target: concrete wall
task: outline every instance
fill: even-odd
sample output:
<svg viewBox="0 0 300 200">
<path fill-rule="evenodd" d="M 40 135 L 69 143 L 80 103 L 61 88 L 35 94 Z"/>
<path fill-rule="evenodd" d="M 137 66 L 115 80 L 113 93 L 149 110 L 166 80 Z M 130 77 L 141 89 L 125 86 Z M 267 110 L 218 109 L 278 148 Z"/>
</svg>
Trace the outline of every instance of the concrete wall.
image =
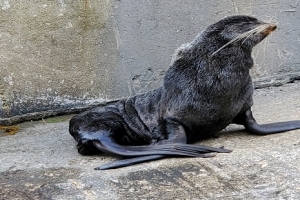
<svg viewBox="0 0 300 200">
<path fill-rule="evenodd" d="M 130 0 L 0 0 L 0 124 L 7 124 L 26 119 L 31 119 L 55 114 L 72 112 L 79 109 L 147 91 L 158 86 L 169 65 L 171 56 L 176 48 L 182 44 L 191 41 L 203 28 L 225 16 L 236 14 L 250 14 L 264 20 L 278 20 L 279 29 L 269 38 L 255 49 L 254 56 L 257 63 L 253 71 L 256 87 L 283 84 L 300 78 L 300 4 L 299 0 L 271 1 L 265 1 L 253 0 L 249 1 L 221 0 L 208 1 L 204 0 L 142 0 L 138 1 Z"/>
</svg>

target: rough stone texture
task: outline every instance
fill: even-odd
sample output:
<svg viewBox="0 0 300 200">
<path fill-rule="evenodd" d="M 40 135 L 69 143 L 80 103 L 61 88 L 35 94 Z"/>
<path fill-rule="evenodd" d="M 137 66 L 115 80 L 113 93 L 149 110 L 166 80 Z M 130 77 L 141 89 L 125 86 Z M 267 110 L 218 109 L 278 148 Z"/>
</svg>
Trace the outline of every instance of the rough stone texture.
<svg viewBox="0 0 300 200">
<path fill-rule="evenodd" d="M 236 14 L 250 14 L 267 21 L 274 20 L 278 22 L 279 28 L 266 40 L 256 48 L 253 55 L 256 60 L 256 65 L 253 71 L 256 88 L 285 84 L 300 79 L 300 59 L 298 55 L 300 51 L 300 28 L 299 24 L 300 12 L 300 4 L 298 0 L 282 1 L 261 1 L 257 0 L 247 1 L 224 0 L 220 1 L 190 0 L 186 1 L 178 0 L 144 0 L 139 2 L 132 0 L 99 0 L 95 1 L 85 0 L 58 0 L 54 1 L 44 0 L 36 1 L 18 0 L 0 0 L 0 119 L 0 124 L 14 123 L 25 119 L 29 119 L 61 113 L 69 113 L 79 109 L 147 91 L 158 86 L 169 65 L 174 50 L 183 43 L 189 42 L 202 30 L 210 24 L 226 16 Z"/>
<path fill-rule="evenodd" d="M 300 199 L 300 130 L 291 131 L 286 133 L 263 136 L 250 135 L 242 131 L 242 126 L 231 126 L 214 137 L 203 140 L 199 144 L 218 147 L 223 146 L 234 151 L 228 154 L 218 154 L 213 158 L 170 158 L 118 169 L 103 171 L 97 171 L 92 169 L 117 158 L 105 155 L 91 156 L 82 156 L 77 153 L 75 140 L 68 134 L 68 120 L 71 116 L 62 116 L 42 121 L 30 122 L 19 124 L 20 132 L 14 135 L 7 135 L 0 131 L 0 199 L 20 199 L 24 200 L 31 199 L 76 199 L 94 200 L 103 199 L 107 200 L 116 199 L 124 200 L 143 199 L 160 199 L 164 200 L 177 199 L 206 199 L 210 200 L 251 199 L 272 200 L 285 199 L 289 200 Z M 300 82 L 279 87 L 259 89 L 255 91 L 253 112 L 257 120 L 262 123 L 300 119 L 300 109 L 299 98 Z"/>
</svg>

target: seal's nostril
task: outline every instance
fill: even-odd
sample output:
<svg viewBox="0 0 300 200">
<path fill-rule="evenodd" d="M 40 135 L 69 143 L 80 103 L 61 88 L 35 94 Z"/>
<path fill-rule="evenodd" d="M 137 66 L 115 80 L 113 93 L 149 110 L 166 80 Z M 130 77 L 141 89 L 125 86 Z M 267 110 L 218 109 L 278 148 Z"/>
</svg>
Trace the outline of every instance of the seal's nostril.
<svg viewBox="0 0 300 200">
<path fill-rule="evenodd" d="M 270 28 L 273 32 L 277 27 L 276 25 L 271 25 Z"/>
</svg>

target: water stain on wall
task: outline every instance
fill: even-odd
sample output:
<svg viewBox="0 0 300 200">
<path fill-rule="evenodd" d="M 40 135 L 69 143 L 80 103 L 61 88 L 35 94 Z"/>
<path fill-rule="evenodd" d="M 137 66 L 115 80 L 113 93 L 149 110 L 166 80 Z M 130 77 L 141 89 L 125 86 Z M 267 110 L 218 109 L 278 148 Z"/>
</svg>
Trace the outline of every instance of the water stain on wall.
<svg viewBox="0 0 300 200">
<path fill-rule="evenodd" d="M 111 35 L 111 30 L 106 30 L 110 19 L 110 6 L 109 1 L 103 0 L 96 1 L 84 0 L 77 1 L 69 0 L 63 0 L 53 1 L 43 0 L 36 2 L 23 0 L 19 1 L 9 1 L 9 6 L 0 4 L 0 8 L 5 7 L 0 13 L 0 53 L 1 63 L 0 86 L 0 118 L 0 122 L 7 117 L 12 117 L 29 113 L 69 109 L 73 107 L 87 105 L 91 102 L 103 101 L 105 94 L 104 88 L 111 84 L 108 67 L 115 65 L 109 60 L 104 60 L 105 67 L 99 66 L 99 60 L 103 60 L 101 53 L 112 56 L 116 53 L 100 44 L 99 39 L 104 40 Z M 99 79 L 98 74 L 103 74 L 106 79 Z M 13 78 L 13 83 L 9 80 Z"/>
</svg>

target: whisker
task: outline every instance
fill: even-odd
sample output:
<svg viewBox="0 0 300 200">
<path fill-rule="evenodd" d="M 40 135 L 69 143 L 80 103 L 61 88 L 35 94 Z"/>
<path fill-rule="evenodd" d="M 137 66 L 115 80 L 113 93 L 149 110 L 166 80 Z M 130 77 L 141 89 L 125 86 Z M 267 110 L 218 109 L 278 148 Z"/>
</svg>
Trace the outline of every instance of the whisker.
<svg viewBox="0 0 300 200">
<path fill-rule="evenodd" d="M 242 43 L 244 43 L 247 39 L 253 35 L 253 33 L 250 34 L 246 37 L 245 38 Z M 255 32 L 254 34 L 256 34 Z"/>
<path fill-rule="evenodd" d="M 269 26 L 270 25 L 266 24 L 261 26 L 260 26 L 259 30 L 254 34 L 257 35 L 258 34 Z"/>
<path fill-rule="evenodd" d="M 265 51 L 267 51 L 265 49 L 266 45 L 265 47 L 266 43 L 266 42 L 269 38 L 268 36 L 264 42 L 264 45 L 259 45 L 259 48 L 257 52 L 256 57 L 257 58 L 261 51 L 262 50 L 265 55 Z M 266 28 L 267 28 L 268 24 L 265 25 L 267 26 L 262 27 L 260 31 L 255 34 L 258 34 Z"/>
<path fill-rule="evenodd" d="M 260 53 L 263 48 L 263 46 L 262 45 L 258 45 L 258 48 L 255 49 L 257 49 L 255 55 L 254 56 L 256 60 L 258 58 Z"/>
<path fill-rule="evenodd" d="M 213 53 L 212 53 L 210 57 L 214 56 L 217 53 L 223 49 L 227 46 L 233 43 L 234 42 L 240 41 L 240 40 L 244 39 L 243 44 L 251 35 L 256 34 L 258 34 L 265 29 L 268 25 L 269 24 L 265 24 L 261 25 L 253 29 L 251 29 L 251 30 L 241 34 L 234 38 L 230 41 L 217 50 Z"/>
<path fill-rule="evenodd" d="M 267 38 L 264 45 L 264 55 L 266 55 L 266 50 L 269 43 L 270 45 L 271 37 L 273 36 L 271 33 L 270 37 L 267 37 Z"/>
<path fill-rule="evenodd" d="M 263 48 L 264 52 L 263 50 L 265 56 L 266 52 L 267 41 L 269 40 L 269 38 L 268 36 L 264 42 L 263 46 L 264 50 Z"/>
</svg>

